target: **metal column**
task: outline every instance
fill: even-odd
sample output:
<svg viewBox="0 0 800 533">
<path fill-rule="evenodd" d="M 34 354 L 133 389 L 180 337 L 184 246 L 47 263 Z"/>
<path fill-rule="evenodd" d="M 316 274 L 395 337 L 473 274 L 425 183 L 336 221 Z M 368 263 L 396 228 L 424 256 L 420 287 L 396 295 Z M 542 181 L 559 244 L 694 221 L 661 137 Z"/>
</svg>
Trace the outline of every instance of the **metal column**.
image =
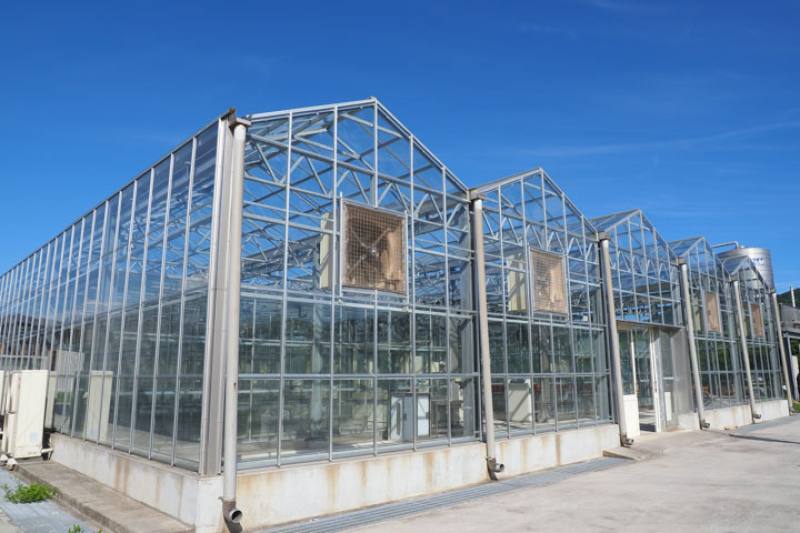
<svg viewBox="0 0 800 533">
<path fill-rule="evenodd" d="M 631 446 L 634 440 L 628 437 L 627 421 L 625 416 L 624 393 L 622 378 L 620 349 L 614 297 L 613 292 L 612 274 L 610 256 L 610 243 L 607 234 L 599 234 L 598 239 L 600 246 L 600 266 L 603 280 L 608 328 L 609 344 L 611 351 L 614 380 L 614 387 L 621 446 Z"/>
<path fill-rule="evenodd" d="M 788 367 L 786 353 L 784 347 L 784 341 L 781 323 L 779 307 L 775 290 L 770 290 L 770 298 L 772 306 L 773 321 L 776 325 L 777 341 L 779 349 L 779 353 L 784 381 L 789 412 L 792 413 L 792 387 Z"/>
<path fill-rule="evenodd" d="M 472 226 L 476 288 L 476 302 L 478 310 L 481 374 L 482 380 L 484 415 L 486 426 L 486 452 L 487 468 L 492 479 L 497 479 L 496 474 L 504 470 L 504 465 L 498 464 L 496 456 L 493 407 L 490 352 L 486 288 L 482 204 L 482 198 L 477 197 L 472 199 Z"/>
<path fill-rule="evenodd" d="M 710 426 L 706 420 L 705 415 L 703 398 L 694 332 L 694 327 L 688 273 L 688 266 L 685 261 L 680 261 L 679 266 L 680 270 L 681 292 L 686 323 L 690 360 L 692 371 L 697 409 L 700 427 L 702 429 L 706 429 Z"/>
<path fill-rule="evenodd" d="M 762 417 L 757 411 L 756 407 L 750 366 L 749 357 L 749 352 L 744 324 L 744 320 L 741 297 L 738 280 L 731 280 L 731 285 L 735 301 L 735 311 L 740 338 L 741 353 L 745 368 L 751 414 L 753 421 L 754 422 Z"/>
</svg>

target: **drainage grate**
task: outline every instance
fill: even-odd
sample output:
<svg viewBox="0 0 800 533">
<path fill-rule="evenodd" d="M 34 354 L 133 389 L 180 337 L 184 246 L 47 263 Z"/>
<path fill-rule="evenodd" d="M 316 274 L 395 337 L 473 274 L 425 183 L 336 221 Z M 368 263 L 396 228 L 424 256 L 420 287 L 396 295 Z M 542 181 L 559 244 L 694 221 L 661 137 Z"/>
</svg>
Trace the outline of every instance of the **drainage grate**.
<svg viewBox="0 0 800 533">
<path fill-rule="evenodd" d="M 742 427 L 740 427 L 733 431 L 733 435 L 740 434 L 745 434 L 773 427 L 776 427 L 792 423 L 796 423 L 800 422 L 799 416 L 787 416 L 767 421 L 749 425 Z"/>
<path fill-rule="evenodd" d="M 485 483 L 480 485 L 400 502 L 375 506 L 360 510 L 264 530 L 263 533 L 324 533 L 342 531 L 369 524 L 449 506 L 478 498 L 504 493 L 522 488 L 551 485 L 580 474 L 605 470 L 630 461 L 618 458 L 604 458 L 565 466 L 537 473 L 523 475 L 496 482 Z"/>
</svg>

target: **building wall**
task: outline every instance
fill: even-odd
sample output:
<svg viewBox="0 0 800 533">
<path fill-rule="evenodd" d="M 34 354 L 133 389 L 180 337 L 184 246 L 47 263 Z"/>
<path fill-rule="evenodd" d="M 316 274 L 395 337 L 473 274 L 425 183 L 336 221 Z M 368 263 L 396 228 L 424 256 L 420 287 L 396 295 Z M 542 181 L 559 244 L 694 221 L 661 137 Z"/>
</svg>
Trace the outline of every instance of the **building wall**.
<svg viewBox="0 0 800 533">
<path fill-rule="evenodd" d="M 415 138 L 376 101 L 254 117 L 247 138 L 241 269 L 239 440 L 242 468 L 354 456 L 371 455 L 479 439 L 479 419 L 472 283 L 472 253 L 468 197 L 465 187 Z M 349 270 L 342 252 L 345 235 L 352 240 L 343 214 L 350 206 L 370 207 L 404 219 L 404 280 L 395 291 L 358 290 L 348 285 Z M 365 253 L 354 262 L 371 263 L 370 243 L 362 243 Z"/>
<path fill-rule="evenodd" d="M 198 461 L 205 347 L 205 327 L 218 128 L 217 121 L 180 146 L 117 193 L 100 204 L 0 279 L 3 289 L 0 304 L 0 362 L 4 368 L 50 368 L 52 413 L 47 416 L 56 431 L 171 464 L 194 468 Z"/>
<path fill-rule="evenodd" d="M 538 170 L 482 187 L 477 191 L 483 199 L 483 227 L 495 430 L 498 438 L 528 433 L 540 433 L 606 423 L 612 419 L 609 395 L 609 369 L 598 265 L 598 251 L 594 231 L 583 216 L 544 172 Z"/>
</svg>

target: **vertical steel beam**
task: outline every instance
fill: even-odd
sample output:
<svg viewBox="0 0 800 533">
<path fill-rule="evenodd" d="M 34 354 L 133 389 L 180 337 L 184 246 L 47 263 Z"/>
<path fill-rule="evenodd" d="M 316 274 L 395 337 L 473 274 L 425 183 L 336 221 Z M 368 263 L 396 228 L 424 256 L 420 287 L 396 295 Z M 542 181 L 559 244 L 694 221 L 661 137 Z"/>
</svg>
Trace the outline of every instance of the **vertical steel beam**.
<svg viewBox="0 0 800 533">
<path fill-rule="evenodd" d="M 710 426 L 705 417 L 704 406 L 698 361 L 695 337 L 694 333 L 695 329 L 691 298 L 691 293 L 689 284 L 688 265 L 684 260 L 679 261 L 682 300 L 685 318 L 690 357 L 694 386 L 695 397 L 700 428 L 705 430 Z"/>
<path fill-rule="evenodd" d="M 749 357 L 749 352 L 744 324 L 744 320 L 741 296 L 740 291 L 740 284 L 738 280 L 731 280 L 731 285 L 735 301 L 735 310 L 740 339 L 741 353 L 745 368 L 747 385 L 749 397 L 749 402 L 753 423 L 762 417 L 757 411 L 755 401 Z"/>
<path fill-rule="evenodd" d="M 792 399 L 792 389 L 786 354 L 784 347 L 784 340 L 776 291 L 772 288 L 770 291 L 770 298 L 772 309 L 773 321 L 775 324 L 777 336 L 777 341 L 785 389 L 789 412 L 791 413 L 793 404 Z"/>
<path fill-rule="evenodd" d="M 227 274 L 228 258 L 227 253 L 228 191 L 229 180 L 225 174 L 226 170 L 225 163 L 229 160 L 232 141 L 229 126 L 229 119 L 227 115 L 219 120 L 215 161 L 214 196 L 212 211 L 211 243 L 209 262 L 209 281 L 203 377 L 203 404 L 201 418 L 201 430 L 199 474 L 204 475 L 216 475 L 222 472 L 222 427 L 224 396 L 224 370 L 222 329 L 223 329 L 225 294 L 228 282 Z"/>
<path fill-rule="evenodd" d="M 229 169 L 228 245 L 227 249 L 228 271 L 228 284 L 225 296 L 226 309 L 224 317 L 225 370 L 224 435 L 223 450 L 224 454 L 223 501 L 223 515 L 229 526 L 240 521 L 242 513 L 236 507 L 237 443 L 239 356 L 240 279 L 244 170 L 244 158 L 247 126 L 249 122 L 231 117 L 231 127 L 233 131 L 233 139 Z"/>
<path fill-rule="evenodd" d="M 628 435 L 627 420 L 625 415 L 624 394 L 618 328 L 617 324 L 610 255 L 610 241 L 607 234 L 601 232 L 598 236 L 600 252 L 600 266 L 604 288 L 609 342 L 611 353 L 617 416 L 619 426 L 620 442 L 622 446 L 631 446 L 634 442 Z"/>
<path fill-rule="evenodd" d="M 485 272 L 485 266 L 482 198 L 476 196 L 472 201 L 472 221 L 473 247 L 475 255 L 474 263 L 476 286 L 476 303 L 478 310 L 481 373 L 482 381 L 486 445 L 486 457 L 488 470 L 491 478 L 496 479 L 496 474 L 504 471 L 504 466 L 498 463 L 496 456 L 494 418 L 492 391 L 491 362 Z"/>
</svg>

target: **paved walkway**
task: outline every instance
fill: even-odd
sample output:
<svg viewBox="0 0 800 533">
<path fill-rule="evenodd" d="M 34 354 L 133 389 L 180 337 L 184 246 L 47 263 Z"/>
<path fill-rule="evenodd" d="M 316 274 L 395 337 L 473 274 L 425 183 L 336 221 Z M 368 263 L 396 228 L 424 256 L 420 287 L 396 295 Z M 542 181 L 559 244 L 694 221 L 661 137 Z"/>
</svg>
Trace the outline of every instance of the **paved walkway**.
<svg viewBox="0 0 800 533">
<path fill-rule="evenodd" d="M 800 530 L 800 415 L 744 428 L 731 434 L 720 432 L 684 432 L 643 435 L 635 445 L 647 459 L 629 462 L 621 467 L 585 473 L 550 485 L 525 487 L 369 525 L 357 530 L 363 532 L 417 533 L 431 531 L 456 531 L 460 533 L 530 531 L 646 531 L 783 532 Z"/>
<path fill-rule="evenodd" d="M 87 533 L 97 531 L 88 522 L 61 508 L 54 501 L 49 501 L 26 504 L 14 504 L 7 501 L 2 493 L 0 493 L 0 533 L 66 533 L 71 527 L 78 525 Z M 5 485 L 13 489 L 20 481 L 13 475 L 4 469 L 0 468 L 0 486 Z"/>
</svg>

